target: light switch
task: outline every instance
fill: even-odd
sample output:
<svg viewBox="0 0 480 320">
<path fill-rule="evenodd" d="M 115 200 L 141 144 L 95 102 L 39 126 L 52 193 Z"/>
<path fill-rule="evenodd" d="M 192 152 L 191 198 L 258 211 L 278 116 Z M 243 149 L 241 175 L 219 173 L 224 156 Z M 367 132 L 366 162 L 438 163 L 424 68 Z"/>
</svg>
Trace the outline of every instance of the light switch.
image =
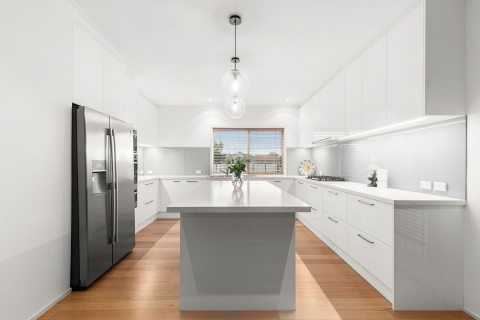
<svg viewBox="0 0 480 320">
<path fill-rule="evenodd" d="M 434 182 L 434 190 L 439 191 L 441 191 L 446 192 L 447 190 L 447 183 L 439 182 Z"/>
<path fill-rule="evenodd" d="M 152 174 L 152 171 L 147 171 L 147 174 Z"/>
<path fill-rule="evenodd" d="M 430 189 L 428 190 L 432 189 L 432 182 L 428 181 L 421 181 L 420 187 L 423 189 Z"/>
<path fill-rule="evenodd" d="M 196 174 L 201 174 L 201 170 L 196 170 Z"/>
<path fill-rule="evenodd" d="M 140 175 L 143 175 L 143 171 L 140 171 Z"/>
</svg>

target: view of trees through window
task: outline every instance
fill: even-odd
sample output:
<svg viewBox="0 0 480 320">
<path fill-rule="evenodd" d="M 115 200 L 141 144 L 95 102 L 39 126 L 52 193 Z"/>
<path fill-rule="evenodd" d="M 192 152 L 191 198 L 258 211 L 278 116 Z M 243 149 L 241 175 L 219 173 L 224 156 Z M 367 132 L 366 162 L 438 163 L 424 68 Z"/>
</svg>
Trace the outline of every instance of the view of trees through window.
<svg viewBox="0 0 480 320">
<path fill-rule="evenodd" d="M 247 158 L 251 161 L 247 168 L 247 174 L 283 174 L 284 170 L 283 159 L 284 129 L 239 129 L 213 128 L 213 159 L 212 174 L 221 174 L 226 172 L 228 160 L 238 157 Z"/>
</svg>

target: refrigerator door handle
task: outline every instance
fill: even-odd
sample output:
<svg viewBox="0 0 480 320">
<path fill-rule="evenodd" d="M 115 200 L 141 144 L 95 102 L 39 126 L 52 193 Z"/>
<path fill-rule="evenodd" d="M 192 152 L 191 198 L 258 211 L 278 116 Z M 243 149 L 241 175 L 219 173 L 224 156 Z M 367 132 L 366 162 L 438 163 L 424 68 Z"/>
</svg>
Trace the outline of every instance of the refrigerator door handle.
<svg viewBox="0 0 480 320">
<path fill-rule="evenodd" d="M 110 149 L 110 157 L 109 157 L 111 173 L 111 193 L 112 197 L 111 198 L 111 212 L 112 222 L 111 226 L 112 234 L 112 243 L 116 243 L 116 228 L 115 230 L 116 222 L 116 208 L 117 204 L 116 193 L 116 186 L 117 182 L 116 178 L 116 160 L 115 158 L 116 154 L 114 138 L 114 129 L 109 129 Z"/>
<path fill-rule="evenodd" d="M 106 153 L 107 165 L 107 182 L 108 180 L 107 187 L 107 205 L 108 221 L 110 221 L 110 225 L 108 228 L 108 235 L 110 243 L 113 243 L 113 232 L 114 234 L 113 225 L 113 183 L 111 182 L 113 179 L 112 161 L 111 142 L 111 134 L 110 129 L 107 129 L 106 139 L 107 149 L 106 147 L 107 155 Z"/>
<path fill-rule="evenodd" d="M 118 220 L 119 222 L 118 213 L 118 186 L 117 167 L 116 146 L 116 144 L 115 129 L 112 129 L 113 145 L 113 155 L 114 161 L 113 159 L 114 167 L 114 176 L 115 182 L 114 180 L 115 207 L 114 216 L 115 214 L 115 218 L 114 231 L 115 229 L 114 238 L 114 243 L 118 242 L 118 235 L 119 231 Z"/>
</svg>

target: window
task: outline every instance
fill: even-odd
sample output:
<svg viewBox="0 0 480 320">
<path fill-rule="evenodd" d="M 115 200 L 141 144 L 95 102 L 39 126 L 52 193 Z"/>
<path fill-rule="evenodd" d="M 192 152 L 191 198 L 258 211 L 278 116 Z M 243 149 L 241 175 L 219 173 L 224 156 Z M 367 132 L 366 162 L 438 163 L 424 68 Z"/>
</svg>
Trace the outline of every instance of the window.
<svg viewBox="0 0 480 320">
<path fill-rule="evenodd" d="M 284 129 L 258 129 L 230 128 L 213 128 L 213 153 L 212 174 L 224 174 L 226 170 L 227 166 L 226 162 L 230 159 L 238 156 L 247 157 L 251 160 L 247 168 L 247 174 L 284 174 Z"/>
</svg>

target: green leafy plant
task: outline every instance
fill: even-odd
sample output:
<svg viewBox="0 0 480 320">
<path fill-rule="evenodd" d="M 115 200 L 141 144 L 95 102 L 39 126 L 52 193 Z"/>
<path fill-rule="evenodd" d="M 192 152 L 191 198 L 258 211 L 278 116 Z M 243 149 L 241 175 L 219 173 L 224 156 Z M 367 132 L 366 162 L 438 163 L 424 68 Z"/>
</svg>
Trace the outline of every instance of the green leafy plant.
<svg viewBox="0 0 480 320">
<path fill-rule="evenodd" d="M 227 162 L 227 167 L 229 171 L 233 173 L 236 178 L 240 178 L 241 174 L 246 171 L 246 167 L 251 161 L 250 159 L 243 157 L 239 156 L 233 159 L 229 159 Z"/>
</svg>

